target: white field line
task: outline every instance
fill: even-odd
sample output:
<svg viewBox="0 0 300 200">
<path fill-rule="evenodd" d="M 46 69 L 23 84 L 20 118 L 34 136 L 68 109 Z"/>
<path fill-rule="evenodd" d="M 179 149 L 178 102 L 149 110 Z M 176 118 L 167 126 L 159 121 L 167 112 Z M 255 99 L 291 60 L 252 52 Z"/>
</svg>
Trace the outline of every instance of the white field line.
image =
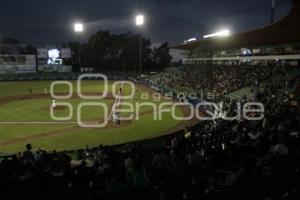
<svg viewBox="0 0 300 200">
<path fill-rule="evenodd" d="M 121 94 L 121 90 L 123 89 L 124 82 L 123 80 L 117 96 L 112 107 L 112 110 L 111 111 L 108 119 L 111 120 L 113 120 L 111 118 L 114 112 L 116 107 L 118 108 L 118 107 L 120 103 L 120 98 L 119 98 Z"/>
<path fill-rule="evenodd" d="M 0 125 L 8 125 L 13 124 L 11 125 L 18 124 L 25 124 L 23 125 L 30 124 L 32 125 L 37 124 L 55 124 L 53 125 L 58 124 L 78 124 L 78 122 L 70 122 L 72 121 L 61 122 L 57 121 L 53 122 L 47 121 L 49 122 L 44 122 L 32 121 L 28 122 L 22 121 L 24 122 L 20 121 L 9 121 L 5 122 L 0 122 Z M 86 124 L 97 124 L 97 122 L 83 122 Z"/>
</svg>

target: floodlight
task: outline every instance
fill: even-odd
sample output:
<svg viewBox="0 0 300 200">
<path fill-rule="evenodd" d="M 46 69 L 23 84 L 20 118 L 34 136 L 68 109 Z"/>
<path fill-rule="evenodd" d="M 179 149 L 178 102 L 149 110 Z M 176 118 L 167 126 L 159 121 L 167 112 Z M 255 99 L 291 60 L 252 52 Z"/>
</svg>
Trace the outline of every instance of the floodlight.
<svg viewBox="0 0 300 200">
<path fill-rule="evenodd" d="M 136 16 L 136 25 L 138 26 L 142 26 L 144 23 L 144 15 L 140 14 Z"/>
<path fill-rule="evenodd" d="M 230 35 L 230 31 L 228 30 L 224 30 L 214 33 L 206 35 L 204 35 L 204 38 L 217 37 L 226 37 Z"/>
<path fill-rule="evenodd" d="M 186 40 L 184 40 L 184 44 L 185 43 L 193 42 L 197 40 L 196 37 L 191 38 Z"/>
<path fill-rule="evenodd" d="M 81 23 L 75 23 L 74 26 L 74 31 L 77 32 L 83 32 L 83 24 Z"/>
</svg>

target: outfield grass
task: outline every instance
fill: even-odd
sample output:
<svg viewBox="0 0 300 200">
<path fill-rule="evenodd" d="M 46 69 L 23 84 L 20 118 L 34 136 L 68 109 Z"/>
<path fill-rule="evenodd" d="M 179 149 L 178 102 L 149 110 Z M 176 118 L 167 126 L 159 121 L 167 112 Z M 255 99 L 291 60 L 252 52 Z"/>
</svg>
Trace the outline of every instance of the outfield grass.
<svg viewBox="0 0 300 200">
<path fill-rule="evenodd" d="M 153 112 L 151 107 L 142 107 L 140 111 L 144 115 L 141 115 L 139 120 L 135 120 L 121 124 L 121 126 L 114 126 L 111 122 L 107 127 L 101 128 L 81 128 L 76 123 L 78 105 L 83 102 L 92 102 L 96 100 L 84 100 L 77 97 L 76 92 L 77 88 L 75 80 L 71 82 L 74 88 L 74 93 L 71 99 L 65 100 L 58 100 L 55 102 L 67 102 L 71 104 L 74 114 L 72 118 L 65 123 L 58 123 L 50 117 L 50 107 L 52 103 L 52 98 L 49 94 L 51 81 L 29 81 L 25 82 L 0 82 L 0 152 L 5 153 L 12 153 L 22 151 L 27 143 L 31 143 L 35 149 L 40 147 L 50 150 L 54 149 L 59 150 L 69 150 L 82 148 L 86 145 L 93 146 L 97 146 L 101 144 L 116 144 L 156 137 L 166 133 L 175 128 L 181 123 L 172 118 L 171 113 L 163 113 L 163 120 L 153 120 Z M 104 117 L 103 110 L 96 107 L 85 107 L 82 111 L 82 121 L 101 121 Z M 147 88 L 143 86 L 137 86 L 133 100 L 123 100 L 134 103 L 153 102 L 157 105 L 168 100 L 162 99 L 159 101 L 155 101 L 151 98 L 147 100 L 141 98 L 142 94 L 147 92 L 151 97 L 151 91 Z M 104 87 L 103 81 L 83 81 L 82 86 L 83 93 L 100 94 Z M 69 88 L 65 85 L 57 85 L 55 88 L 55 93 L 67 93 Z M 95 101 L 105 103 L 109 108 L 109 112 L 114 101 L 111 97 L 106 99 L 98 100 Z M 60 117 L 68 115 L 68 109 L 60 109 L 54 111 L 55 115 Z M 131 94 L 131 88 L 124 84 L 123 94 Z M 110 94 L 112 91 L 112 86 L 113 82 L 109 81 L 108 88 Z M 176 114 L 181 117 L 184 113 L 179 109 L 176 109 Z M 40 124 L 36 122 L 51 122 L 51 124 Z M 31 87 L 32 94 L 28 93 Z M 29 122 L 29 124 L 19 122 Z M 48 93 L 44 94 L 45 89 Z"/>
</svg>

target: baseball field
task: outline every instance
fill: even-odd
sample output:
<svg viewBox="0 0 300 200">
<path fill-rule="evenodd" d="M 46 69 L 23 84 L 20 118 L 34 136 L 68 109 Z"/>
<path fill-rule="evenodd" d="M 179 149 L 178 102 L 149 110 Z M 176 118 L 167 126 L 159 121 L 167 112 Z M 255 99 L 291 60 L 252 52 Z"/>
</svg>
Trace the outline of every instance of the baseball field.
<svg viewBox="0 0 300 200">
<path fill-rule="evenodd" d="M 48 150 L 71 150 L 83 148 L 87 145 L 91 147 L 97 146 L 101 144 L 107 145 L 118 144 L 157 137 L 184 128 L 189 122 L 173 119 L 171 112 L 162 112 L 162 120 L 154 119 L 154 108 L 146 105 L 150 103 L 157 105 L 171 101 L 157 95 L 154 95 L 154 91 L 147 87 L 142 85 L 135 85 L 134 92 L 129 84 L 124 84 L 120 91 L 121 83 L 115 84 L 115 81 L 110 81 L 106 84 L 108 89 L 106 98 L 100 99 L 84 99 L 77 94 L 78 85 L 76 81 L 69 81 L 74 91 L 70 91 L 69 85 L 56 83 L 51 94 L 51 85 L 54 81 L 21 81 L 19 82 L 0 82 L 0 153 L 15 153 L 24 150 L 26 143 L 31 143 L 34 149 L 41 148 Z M 117 95 L 113 95 L 113 87 L 116 94 L 124 97 L 134 93 L 133 98 L 123 99 L 119 101 L 123 102 L 132 103 L 134 110 L 134 119 L 128 120 L 121 120 L 121 125 L 116 125 L 109 117 L 115 103 Z M 84 80 L 80 85 L 82 94 L 86 96 L 100 96 L 104 90 L 104 82 L 99 80 Z M 106 126 L 100 128 L 90 127 L 83 127 L 78 124 L 79 121 L 86 125 L 98 125 L 103 123 L 108 118 Z M 176 116 L 183 116 L 186 114 L 183 108 L 175 108 Z M 130 116 L 130 113 L 120 112 L 121 117 Z M 60 99 L 61 96 L 65 96 L 72 92 L 67 99 Z M 107 111 L 97 104 L 107 105 Z M 146 104 L 137 109 L 135 104 L 142 104 Z M 59 97 L 54 99 L 52 93 Z M 139 119 L 135 119 L 136 115 L 139 115 Z M 51 117 L 51 108 L 53 115 Z"/>
</svg>

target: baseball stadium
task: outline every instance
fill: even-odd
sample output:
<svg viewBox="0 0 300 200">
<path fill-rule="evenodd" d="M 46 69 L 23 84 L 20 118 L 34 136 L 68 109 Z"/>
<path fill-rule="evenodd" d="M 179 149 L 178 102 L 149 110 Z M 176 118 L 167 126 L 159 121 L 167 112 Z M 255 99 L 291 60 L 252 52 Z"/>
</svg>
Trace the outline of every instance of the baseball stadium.
<svg viewBox="0 0 300 200">
<path fill-rule="evenodd" d="M 110 0 L 96 1 L 2 0 L 0 8 L 0 112 L 0 198 L 6 200 L 32 199 L 43 200 L 135 200 L 140 199 L 155 200 L 300 200 L 300 0 L 236 0 L 220 1 L 190 0 L 130 1 Z"/>
</svg>

